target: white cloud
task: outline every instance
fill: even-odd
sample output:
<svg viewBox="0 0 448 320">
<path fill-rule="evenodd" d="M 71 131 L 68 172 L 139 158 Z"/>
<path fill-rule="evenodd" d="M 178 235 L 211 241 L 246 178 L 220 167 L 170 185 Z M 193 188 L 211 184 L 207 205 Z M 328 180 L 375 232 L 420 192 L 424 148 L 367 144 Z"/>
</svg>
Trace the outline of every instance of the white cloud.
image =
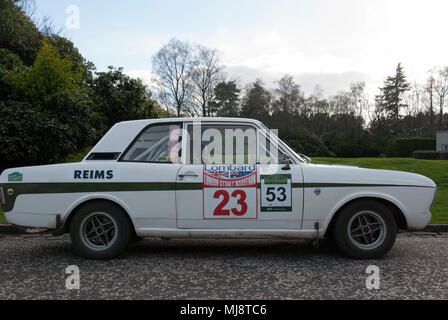
<svg viewBox="0 0 448 320">
<path fill-rule="evenodd" d="M 146 85 L 151 85 L 152 81 L 153 74 L 152 73 L 150 70 L 128 70 L 123 72 L 125 73 L 125 74 L 133 78 L 140 79 Z"/>
<path fill-rule="evenodd" d="M 291 74 L 307 93 L 312 92 L 316 84 L 321 85 L 327 94 L 332 94 L 339 90 L 348 88 L 349 82 L 362 81 L 367 82 L 367 91 L 372 99 L 385 77 L 394 73 L 398 62 L 402 62 L 409 81 L 425 82 L 426 71 L 435 66 L 448 65 L 448 43 L 445 39 L 445 32 L 448 28 L 448 21 L 445 16 L 448 8 L 448 1 L 444 0 L 390 0 L 316 0 L 312 1 L 274 1 L 266 6 L 256 20 L 248 19 L 247 23 L 223 22 L 215 26 L 214 32 L 194 33 L 183 29 L 173 35 L 180 39 L 195 41 L 220 51 L 229 77 L 241 79 L 243 85 L 261 77 L 269 87 L 284 74 Z M 151 84 L 150 57 L 169 39 L 155 36 L 134 36 L 125 50 L 128 57 L 144 54 L 148 55 L 148 70 L 134 68 L 127 73 L 143 79 L 146 84 Z"/>
<path fill-rule="evenodd" d="M 372 1 L 351 0 L 347 1 L 281 2 L 265 20 L 244 29 L 227 26 L 218 27 L 214 35 L 204 40 L 208 46 L 219 49 L 222 53 L 224 63 L 235 73 L 239 72 L 242 79 L 261 77 L 268 82 L 282 74 L 295 74 L 297 80 L 307 82 L 302 84 L 305 89 L 316 79 L 322 81 L 321 85 L 329 91 L 333 91 L 351 81 L 366 81 L 371 96 L 378 92 L 378 88 L 385 77 L 394 73 L 397 63 L 401 62 L 410 81 L 424 82 L 427 70 L 435 66 L 447 65 L 448 42 L 444 40 L 448 23 L 445 16 L 448 8 L 448 0 L 430 0 L 424 1 L 402 0 L 388 1 L 384 0 Z M 292 18 L 293 12 L 302 13 L 297 19 Z M 283 4 L 284 10 L 279 9 Z"/>
</svg>

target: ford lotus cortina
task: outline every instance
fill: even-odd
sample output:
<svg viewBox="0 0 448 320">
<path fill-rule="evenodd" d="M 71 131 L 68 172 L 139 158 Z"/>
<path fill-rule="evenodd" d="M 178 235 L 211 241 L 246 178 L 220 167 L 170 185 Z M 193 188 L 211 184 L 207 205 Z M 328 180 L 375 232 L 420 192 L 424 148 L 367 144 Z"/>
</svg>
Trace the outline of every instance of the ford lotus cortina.
<svg viewBox="0 0 448 320">
<path fill-rule="evenodd" d="M 358 258 L 376 258 L 384 255 L 393 247 L 398 229 L 423 229 L 431 219 L 430 208 L 436 195 L 436 184 L 427 177 L 405 172 L 365 169 L 356 167 L 312 164 L 310 158 L 295 152 L 257 120 L 232 118 L 176 118 L 119 122 L 113 126 L 81 162 L 7 169 L 0 176 L 0 199 L 5 217 L 13 225 L 54 229 L 57 234 L 69 232 L 75 253 L 87 258 L 108 259 L 121 254 L 132 240 L 143 237 L 182 238 L 250 238 L 307 239 L 314 241 L 324 238 L 330 239 L 348 256 Z"/>
</svg>

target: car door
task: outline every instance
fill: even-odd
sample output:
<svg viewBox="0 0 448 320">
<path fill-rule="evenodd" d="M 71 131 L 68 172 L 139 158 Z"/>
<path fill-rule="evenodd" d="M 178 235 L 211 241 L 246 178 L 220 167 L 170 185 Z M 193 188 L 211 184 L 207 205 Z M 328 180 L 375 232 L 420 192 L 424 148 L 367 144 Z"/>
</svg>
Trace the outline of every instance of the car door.
<svg viewBox="0 0 448 320">
<path fill-rule="evenodd" d="M 181 166 L 181 151 L 180 144 L 182 128 L 182 122 L 152 123 L 142 130 L 125 151 L 120 159 L 120 181 L 129 185 L 130 192 L 121 192 L 120 196 L 128 205 L 133 214 L 137 228 L 143 230 L 147 228 L 177 228 L 176 213 L 175 191 L 177 175 Z"/>
<path fill-rule="evenodd" d="M 231 121 L 233 122 L 217 122 L 187 123 L 184 130 L 183 147 L 185 156 L 177 177 L 176 190 L 177 224 L 179 228 L 246 229 L 299 229 L 302 217 L 303 195 L 301 167 L 293 163 L 287 169 L 284 164 L 272 163 L 258 163 L 258 154 L 259 128 L 250 123 Z"/>
<path fill-rule="evenodd" d="M 288 151 L 280 140 L 268 131 L 263 129 L 259 130 L 258 149 L 258 171 L 259 203 L 260 218 L 264 221 L 266 226 L 269 226 L 274 229 L 300 229 L 303 217 L 303 203 L 304 199 L 303 178 L 301 164 Z"/>
</svg>

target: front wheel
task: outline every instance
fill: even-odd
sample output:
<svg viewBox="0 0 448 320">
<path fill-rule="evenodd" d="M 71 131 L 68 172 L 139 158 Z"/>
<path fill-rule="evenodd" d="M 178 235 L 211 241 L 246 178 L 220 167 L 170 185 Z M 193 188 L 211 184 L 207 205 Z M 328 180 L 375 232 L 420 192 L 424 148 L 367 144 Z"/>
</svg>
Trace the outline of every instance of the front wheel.
<svg viewBox="0 0 448 320">
<path fill-rule="evenodd" d="M 124 251 L 129 243 L 132 234 L 130 222 L 125 214 L 120 208 L 109 202 L 96 201 L 87 204 L 79 209 L 75 214 L 70 224 L 70 233 L 74 251 L 80 256 L 91 259 L 108 259 L 116 257 Z"/>
<path fill-rule="evenodd" d="M 392 248 L 395 242 L 397 230 L 396 223 L 392 213 L 388 208 L 379 202 L 371 200 L 367 200 L 357 202 L 344 208 L 337 217 L 333 230 L 333 238 L 340 249 L 347 255 L 354 258 L 371 259 L 382 257 Z"/>
</svg>

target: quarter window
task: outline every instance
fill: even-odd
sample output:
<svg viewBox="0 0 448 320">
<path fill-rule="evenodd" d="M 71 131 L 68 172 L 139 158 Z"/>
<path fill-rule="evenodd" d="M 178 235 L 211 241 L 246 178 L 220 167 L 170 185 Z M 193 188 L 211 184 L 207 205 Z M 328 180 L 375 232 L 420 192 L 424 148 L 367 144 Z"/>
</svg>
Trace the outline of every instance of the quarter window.
<svg viewBox="0 0 448 320">
<path fill-rule="evenodd" d="M 137 138 L 128 149 L 121 160 L 123 161 L 138 162 L 163 163 L 181 163 L 181 133 L 182 123 L 169 123 L 171 124 L 152 125 L 145 129 Z"/>
</svg>

